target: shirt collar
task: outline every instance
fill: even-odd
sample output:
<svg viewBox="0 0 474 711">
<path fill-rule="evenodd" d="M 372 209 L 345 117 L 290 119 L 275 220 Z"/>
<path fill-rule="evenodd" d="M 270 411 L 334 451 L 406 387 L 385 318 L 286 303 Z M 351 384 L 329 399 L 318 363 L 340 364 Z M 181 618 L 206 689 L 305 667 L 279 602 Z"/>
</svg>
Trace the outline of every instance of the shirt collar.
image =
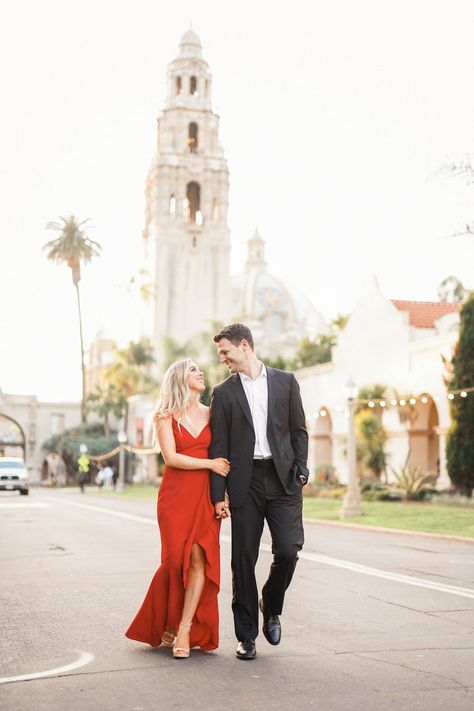
<svg viewBox="0 0 474 711">
<path fill-rule="evenodd" d="M 246 374 L 239 372 L 239 374 L 241 381 L 248 380 L 246 381 L 255 382 L 261 378 L 267 378 L 267 369 L 265 365 L 260 360 L 261 368 L 260 374 L 256 377 L 258 378 L 253 379 L 246 375 Z"/>
</svg>

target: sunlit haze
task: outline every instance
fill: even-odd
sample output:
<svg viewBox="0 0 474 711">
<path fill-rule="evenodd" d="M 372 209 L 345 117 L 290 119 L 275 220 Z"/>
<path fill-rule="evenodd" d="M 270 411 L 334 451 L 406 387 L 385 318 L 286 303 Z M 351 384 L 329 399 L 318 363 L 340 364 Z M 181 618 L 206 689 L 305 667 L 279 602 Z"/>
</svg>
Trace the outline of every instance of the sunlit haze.
<svg viewBox="0 0 474 711">
<path fill-rule="evenodd" d="M 374 273 L 388 298 L 436 300 L 438 284 L 451 273 L 473 288 L 474 237 L 448 237 L 462 224 L 474 218 L 474 186 L 433 174 L 445 160 L 461 159 L 474 148 L 474 46 L 472 40 L 474 5 L 469 1 L 390 0 L 301 0 L 297 2 L 159 2 L 148 0 L 19 1 L 3 5 L 0 22 L 0 67 L 3 102 L 0 114 L 1 273 L 0 324 L 0 387 L 4 392 L 36 394 L 45 400 L 80 398 L 80 376 L 77 316 L 70 269 L 49 263 L 41 247 L 55 235 L 44 226 L 59 215 L 91 219 L 90 236 L 103 246 L 103 255 L 84 268 L 81 283 L 86 344 L 100 331 L 120 340 L 138 337 L 139 299 L 127 284 L 141 266 L 145 179 L 156 141 L 156 118 L 164 102 L 167 64 L 176 56 L 179 40 L 192 21 L 213 74 L 213 106 L 221 116 L 220 137 L 228 161 L 231 182 L 229 224 L 232 233 L 232 273 L 242 270 L 248 240 L 257 226 L 266 243 L 269 270 L 300 287 L 327 319 L 352 309 L 363 286 Z"/>
</svg>

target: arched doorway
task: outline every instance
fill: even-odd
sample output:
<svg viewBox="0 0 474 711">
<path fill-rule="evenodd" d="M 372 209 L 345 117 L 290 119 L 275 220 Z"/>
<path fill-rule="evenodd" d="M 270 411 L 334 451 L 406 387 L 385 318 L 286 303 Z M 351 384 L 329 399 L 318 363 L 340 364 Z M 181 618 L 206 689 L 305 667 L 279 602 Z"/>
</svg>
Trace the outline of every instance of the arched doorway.
<svg viewBox="0 0 474 711">
<path fill-rule="evenodd" d="M 409 464 L 418 467 L 426 474 L 430 473 L 439 474 L 440 468 L 440 452 L 438 428 L 439 426 L 439 418 L 436 405 L 431 396 L 427 394 L 423 394 L 417 398 L 412 418 L 408 426 L 409 442 Z"/>
<path fill-rule="evenodd" d="M 313 466 L 316 474 L 316 478 L 319 478 L 319 474 L 324 475 L 323 469 L 327 468 L 329 478 L 329 472 L 332 468 L 333 460 L 332 431 L 332 419 L 329 410 L 325 407 L 321 407 L 315 415 L 311 434 L 313 442 Z"/>
<path fill-rule="evenodd" d="M 26 440 L 23 429 L 19 423 L 11 417 L 0 412 L 0 456 L 16 456 L 25 459 L 26 455 Z"/>
</svg>

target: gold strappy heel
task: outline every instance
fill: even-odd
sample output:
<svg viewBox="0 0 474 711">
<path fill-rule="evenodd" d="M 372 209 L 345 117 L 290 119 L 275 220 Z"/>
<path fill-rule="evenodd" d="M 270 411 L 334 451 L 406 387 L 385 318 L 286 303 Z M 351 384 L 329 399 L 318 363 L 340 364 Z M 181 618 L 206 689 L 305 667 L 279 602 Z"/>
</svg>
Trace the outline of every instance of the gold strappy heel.
<svg viewBox="0 0 474 711">
<path fill-rule="evenodd" d="M 169 629 L 165 629 L 162 635 L 161 639 L 161 643 L 164 647 L 171 648 L 172 648 L 175 642 L 176 638 L 174 631 L 175 630 Z"/>
<path fill-rule="evenodd" d="M 173 657 L 176 659 L 187 659 L 190 655 L 190 648 L 178 647 L 174 643 L 173 648 Z M 181 622 L 179 626 L 179 630 L 181 628 L 190 630 L 192 625 L 191 623 L 185 623 Z"/>
</svg>

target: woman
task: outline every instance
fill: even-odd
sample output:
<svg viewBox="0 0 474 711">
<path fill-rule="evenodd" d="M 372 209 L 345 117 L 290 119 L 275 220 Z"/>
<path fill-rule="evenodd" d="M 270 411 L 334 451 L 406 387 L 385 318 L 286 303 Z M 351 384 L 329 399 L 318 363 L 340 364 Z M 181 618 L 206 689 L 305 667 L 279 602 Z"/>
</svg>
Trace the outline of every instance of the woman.
<svg viewBox="0 0 474 711">
<path fill-rule="evenodd" d="M 154 416 L 155 431 L 166 466 L 158 497 L 158 521 L 161 538 L 161 565 L 151 583 L 141 608 L 126 633 L 127 637 L 155 646 L 162 645 L 172 647 L 174 658 L 187 658 L 191 647 L 198 646 L 203 650 L 215 649 L 218 645 L 218 609 L 217 600 L 220 578 L 220 563 L 219 544 L 220 520 L 216 519 L 209 494 L 209 470 L 226 477 L 229 470 L 229 462 L 224 458 L 208 459 L 208 450 L 211 440 L 209 408 L 200 403 L 200 396 L 205 388 L 203 374 L 191 359 L 183 359 L 171 365 L 165 375 Z"/>
</svg>

